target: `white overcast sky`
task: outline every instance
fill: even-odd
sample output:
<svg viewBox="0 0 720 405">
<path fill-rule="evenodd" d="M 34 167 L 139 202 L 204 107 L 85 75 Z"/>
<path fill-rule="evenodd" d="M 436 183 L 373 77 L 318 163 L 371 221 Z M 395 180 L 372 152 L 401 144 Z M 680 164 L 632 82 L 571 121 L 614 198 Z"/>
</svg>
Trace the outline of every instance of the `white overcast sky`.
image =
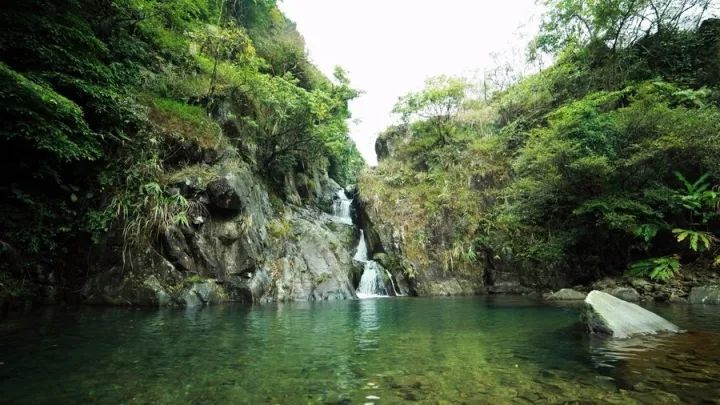
<svg viewBox="0 0 720 405">
<path fill-rule="evenodd" d="M 376 164 L 374 145 L 377 135 L 395 120 L 390 111 L 399 97 L 422 87 L 426 78 L 440 74 L 465 75 L 492 66 L 491 53 L 522 48 L 537 28 L 538 10 L 534 0 L 282 0 L 279 4 L 282 11 L 297 24 L 298 29 L 305 39 L 311 60 L 327 75 L 331 75 L 335 66 L 339 65 L 348 71 L 352 85 L 365 93 L 351 103 L 352 118 L 361 122 L 350 124 L 352 137 L 368 164 Z"/>
</svg>

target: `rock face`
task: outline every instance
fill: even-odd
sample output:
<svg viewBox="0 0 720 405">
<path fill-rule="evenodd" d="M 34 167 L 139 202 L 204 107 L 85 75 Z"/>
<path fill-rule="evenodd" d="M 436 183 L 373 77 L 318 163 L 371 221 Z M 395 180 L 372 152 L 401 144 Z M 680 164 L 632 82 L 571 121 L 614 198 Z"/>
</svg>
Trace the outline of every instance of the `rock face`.
<svg viewBox="0 0 720 405">
<path fill-rule="evenodd" d="M 467 266 L 452 263 L 447 257 L 447 250 L 442 247 L 449 245 L 454 235 L 453 228 L 448 221 L 437 219 L 431 224 L 427 224 L 423 231 L 430 236 L 424 241 L 421 249 L 411 246 L 411 240 L 416 237 L 417 230 L 409 229 L 404 218 L 398 217 L 392 218 L 383 214 L 375 209 L 360 190 L 360 197 L 354 211 L 358 213 L 356 221 L 365 231 L 368 251 L 371 257 L 382 255 L 381 265 L 391 273 L 393 279 L 397 281 L 403 295 L 407 289 L 408 295 L 431 296 L 467 295 L 486 293 L 483 278 L 485 264 L 479 260 Z"/>
<path fill-rule="evenodd" d="M 546 299 L 550 301 L 556 301 L 583 300 L 586 298 L 586 294 L 572 289 L 567 288 L 563 288 L 547 296 L 546 295 Z"/>
<path fill-rule="evenodd" d="M 720 304 L 720 285 L 707 285 L 709 286 L 694 287 L 691 291 L 689 297 L 689 302 L 692 304 Z"/>
<path fill-rule="evenodd" d="M 97 304 L 196 307 L 227 301 L 251 303 L 273 301 L 349 299 L 356 298 L 351 276 L 355 270 L 351 256 L 356 240 L 353 226 L 339 223 L 328 213 L 332 203 L 332 196 L 341 188 L 324 173 L 299 174 L 286 182 L 285 188 L 292 188 L 283 199 L 275 195 L 272 204 L 268 188 L 259 173 L 253 172 L 250 165 L 237 160 L 219 162 L 211 168 L 218 175 L 204 186 L 198 181 L 179 181 L 180 185 L 192 183 L 192 187 L 175 187 L 175 191 L 202 208 L 190 213 L 188 223 L 166 226 L 154 246 L 134 247 L 123 246 L 121 241 L 109 241 L 98 249 L 96 260 L 82 289 L 83 302 Z"/>
<path fill-rule="evenodd" d="M 585 299 L 586 309 L 583 316 L 589 332 L 607 335 L 617 338 L 626 338 L 636 335 L 650 335 L 662 332 L 680 332 L 679 328 L 663 318 L 634 304 L 622 300 L 604 292 L 594 290 L 589 293 Z"/>
</svg>

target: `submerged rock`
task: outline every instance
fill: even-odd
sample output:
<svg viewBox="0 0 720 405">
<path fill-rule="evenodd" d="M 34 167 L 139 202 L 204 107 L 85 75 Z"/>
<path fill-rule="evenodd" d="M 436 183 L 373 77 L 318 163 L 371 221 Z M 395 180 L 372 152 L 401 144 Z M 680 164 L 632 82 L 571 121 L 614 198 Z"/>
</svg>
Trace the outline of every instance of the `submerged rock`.
<svg viewBox="0 0 720 405">
<path fill-rule="evenodd" d="M 594 290 L 585 298 L 586 308 L 583 318 L 590 333 L 596 333 L 608 335 L 617 338 L 627 338 L 634 335 L 650 335 L 662 332 L 676 332 L 681 331 L 678 327 L 661 317 L 634 304 L 622 300 L 604 292 Z"/>
<path fill-rule="evenodd" d="M 586 294 L 572 289 L 564 288 L 550 294 L 545 297 L 548 300 L 582 300 L 586 298 Z"/>
<path fill-rule="evenodd" d="M 720 285 L 710 285 L 697 287 L 692 288 L 689 297 L 689 302 L 692 304 L 720 304 Z"/>
</svg>

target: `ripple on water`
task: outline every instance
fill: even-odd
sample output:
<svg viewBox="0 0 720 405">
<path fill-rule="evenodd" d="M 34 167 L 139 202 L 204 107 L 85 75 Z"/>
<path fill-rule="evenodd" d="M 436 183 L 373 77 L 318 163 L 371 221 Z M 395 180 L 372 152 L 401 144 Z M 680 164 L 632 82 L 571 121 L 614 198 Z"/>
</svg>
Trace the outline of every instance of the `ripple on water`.
<svg viewBox="0 0 720 405">
<path fill-rule="evenodd" d="M 402 401 L 487 403 L 588 402 L 628 403 L 639 402 L 696 402 L 720 398 L 720 339 L 710 331 L 621 341 L 590 339 L 577 328 L 579 307 L 550 305 L 520 297 L 443 298 L 439 299 L 408 298 L 268 305 L 250 307 L 227 305 L 194 310 L 165 311 L 86 308 L 40 311 L 0 323 L 0 389 L 4 402 L 116 402 L 347 403 L 393 403 Z M 652 309 L 688 330 L 720 331 L 720 313 L 699 308 L 665 306 Z"/>
</svg>

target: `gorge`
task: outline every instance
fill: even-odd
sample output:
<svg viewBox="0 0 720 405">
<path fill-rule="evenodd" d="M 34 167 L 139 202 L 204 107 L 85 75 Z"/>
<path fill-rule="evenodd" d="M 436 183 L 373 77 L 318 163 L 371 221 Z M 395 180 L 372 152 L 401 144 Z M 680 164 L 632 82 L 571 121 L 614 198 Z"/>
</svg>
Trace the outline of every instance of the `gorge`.
<svg viewBox="0 0 720 405">
<path fill-rule="evenodd" d="M 477 76 L 438 75 L 398 98 L 392 110 L 393 121 L 374 141 L 378 165 L 368 166 L 351 135 L 353 102 L 364 94 L 351 81 L 354 71 L 316 67 L 298 27 L 275 0 L 8 0 L 0 12 L 0 342 L 0 399 L 9 403 L 513 403 L 711 403 L 720 398 L 720 7 L 716 0 L 547 1 L 522 60 L 487 68 Z M 394 55 L 360 55 L 378 78 L 396 82 L 388 67 L 420 41 L 401 29 L 413 13 L 392 18 L 402 46 Z M 453 48 L 433 49 L 425 43 L 418 45 L 436 63 Z M 445 38 L 447 43 L 467 44 L 466 54 L 486 38 Z M 395 8 L 362 3 L 382 16 Z M 332 15 L 326 17 L 338 24 L 358 16 Z"/>
</svg>

